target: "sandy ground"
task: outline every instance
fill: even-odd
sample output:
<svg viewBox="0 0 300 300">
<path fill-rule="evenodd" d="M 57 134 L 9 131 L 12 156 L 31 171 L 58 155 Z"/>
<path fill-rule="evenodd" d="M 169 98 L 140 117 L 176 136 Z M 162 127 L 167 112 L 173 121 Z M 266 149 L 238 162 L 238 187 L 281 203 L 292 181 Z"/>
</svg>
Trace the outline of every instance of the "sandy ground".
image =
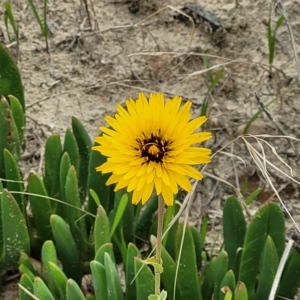
<svg viewBox="0 0 300 300">
<path fill-rule="evenodd" d="M 128 10 L 129 3 L 113 1 L 93 1 L 89 6 L 90 23 L 83 4 L 76 0 L 59 1 L 49 0 L 48 7 L 49 47 L 50 55 L 45 50 L 45 42 L 27 1 L 11 0 L 12 6 L 21 33 L 19 52 L 13 44 L 9 49 L 16 57 L 22 76 L 25 90 L 27 107 L 27 124 L 26 147 L 22 156 L 22 167 L 25 175 L 31 170 L 42 173 L 43 148 L 47 137 L 54 132 L 62 135 L 70 124 L 72 115 L 80 119 L 92 137 L 98 134 L 98 127 L 104 123 L 103 115 L 114 115 L 115 106 L 130 97 L 136 98 L 139 91 L 147 93 L 160 91 L 169 96 L 179 95 L 193 101 L 194 116 L 199 115 L 210 81 L 202 60 L 204 52 L 210 54 L 207 58 L 213 75 L 223 66 L 225 70 L 220 81 L 209 97 L 209 128 L 214 134 L 214 139 L 207 144 L 216 153 L 242 133 L 241 129 L 260 107 L 253 93 L 256 93 L 264 105 L 275 98 L 274 102 L 268 109 L 276 123 L 288 135 L 300 139 L 299 122 L 300 98 L 298 76 L 294 53 L 288 28 L 284 22 L 277 32 L 274 68 L 269 73 L 267 27 L 270 10 L 273 21 L 279 20 L 280 11 L 273 8 L 271 0 L 241 1 L 237 7 L 233 0 L 203 0 L 200 5 L 218 18 L 224 29 L 221 35 L 213 33 L 205 26 L 179 21 L 172 16 L 185 2 L 172 1 L 140 1 L 139 11 L 134 14 Z M 247 193 L 259 186 L 265 187 L 264 193 L 259 197 L 260 203 L 271 199 L 278 201 L 251 158 L 242 140 L 238 139 L 215 156 L 212 164 L 206 168 L 206 178 L 199 187 L 190 214 L 190 222 L 196 225 L 202 212 L 208 212 L 211 224 L 211 240 L 220 228 L 223 203 L 227 196 L 234 194 L 234 189 L 221 181 L 228 181 L 239 189 L 247 176 L 249 183 Z M 298 185 L 279 172 L 271 168 L 269 172 L 276 188 L 293 213 L 295 220 L 299 223 Z M 292 167 L 294 179 L 299 179 L 299 170 L 295 152 L 286 138 L 264 138 L 272 144 L 282 160 Z M 300 1 L 284 1 L 283 6 L 293 30 L 294 45 L 299 53 L 300 47 Z M 266 134 L 277 136 L 282 134 L 266 114 L 262 114 L 252 130 L 252 134 Z M 268 159 L 285 172 L 290 172 L 265 143 L 265 152 Z M 0 25 L 0 42 L 9 45 L 3 21 Z M 3 7 L 0 6 L 0 19 L 3 20 Z M 255 148 L 260 149 L 253 140 L 248 140 Z M 40 2 L 37 9 L 42 13 L 42 7 Z M 17 299 L 7 295 L 6 299 Z M 294 147 L 299 148 L 295 140 Z"/>
</svg>

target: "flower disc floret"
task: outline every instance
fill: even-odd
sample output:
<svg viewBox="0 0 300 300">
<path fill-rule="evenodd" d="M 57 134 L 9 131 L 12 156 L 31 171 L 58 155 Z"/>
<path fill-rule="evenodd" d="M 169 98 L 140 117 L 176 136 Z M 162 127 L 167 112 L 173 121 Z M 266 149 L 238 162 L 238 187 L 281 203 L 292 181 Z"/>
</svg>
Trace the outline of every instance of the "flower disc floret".
<svg viewBox="0 0 300 300">
<path fill-rule="evenodd" d="M 182 98 L 177 96 L 165 101 L 162 93 L 152 94 L 148 98 L 141 92 L 137 100 L 130 99 L 126 101 L 126 109 L 119 105 L 117 107 L 117 113 L 114 118 L 109 116 L 104 118 L 111 128 L 100 127 L 103 135 L 95 138 L 95 143 L 100 144 L 92 148 L 107 157 L 107 161 L 96 169 L 104 174 L 112 173 L 106 184 L 116 184 L 115 191 L 126 187 L 128 192 L 133 192 L 132 203 L 137 204 L 140 200 L 144 204 L 150 197 L 155 189 L 156 195 L 161 195 L 167 205 L 173 205 L 174 194 L 178 193 L 179 186 L 188 192 L 193 190 L 189 178 L 200 180 L 204 177 L 194 166 L 211 162 L 211 150 L 194 146 L 211 138 L 211 132 L 194 132 L 206 121 L 206 117 L 200 117 L 190 120 L 191 116 L 190 109 L 192 104 L 190 100 L 181 106 Z"/>
</svg>

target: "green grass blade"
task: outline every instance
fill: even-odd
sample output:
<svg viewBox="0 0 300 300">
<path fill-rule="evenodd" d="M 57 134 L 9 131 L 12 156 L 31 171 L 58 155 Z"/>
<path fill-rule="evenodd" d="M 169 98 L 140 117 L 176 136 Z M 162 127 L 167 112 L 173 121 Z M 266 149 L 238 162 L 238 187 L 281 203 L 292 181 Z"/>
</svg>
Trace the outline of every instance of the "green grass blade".
<svg viewBox="0 0 300 300">
<path fill-rule="evenodd" d="M 208 95 L 206 95 L 201 106 L 201 109 L 200 116 L 207 116 L 208 112 Z"/>
<path fill-rule="evenodd" d="M 263 189 L 262 188 L 258 188 L 250 194 L 245 200 L 245 203 L 248 205 L 261 193 Z"/>
<path fill-rule="evenodd" d="M 43 27 L 44 31 L 43 33 L 45 37 L 46 41 L 47 44 L 48 34 L 47 18 L 47 0 L 44 0 L 43 16 L 44 18 L 44 25 Z"/>
<path fill-rule="evenodd" d="M 124 194 L 121 198 L 118 204 L 115 215 L 114 214 L 113 222 L 110 233 L 110 237 L 112 237 L 123 216 L 128 203 L 128 195 L 126 194 Z"/>
<path fill-rule="evenodd" d="M 5 13 L 4 11 L 5 20 L 7 20 L 8 19 L 15 35 L 17 41 L 19 36 L 18 28 L 15 21 L 12 11 L 11 7 L 10 2 L 4 2 Z M 12 39 L 10 37 L 8 27 L 8 23 L 9 22 L 5 21 L 5 25 L 7 30 L 8 37 L 10 42 L 12 42 Z"/>
<path fill-rule="evenodd" d="M 40 27 L 41 31 L 44 37 L 45 35 L 46 37 L 45 32 L 44 26 L 48 26 L 46 24 L 44 25 L 40 18 L 34 3 L 33 0 L 28 0 L 28 1 L 30 5 L 34 15 Z"/>
<path fill-rule="evenodd" d="M 268 39 L 269 53 L 269 64 L 271 65 L 273 63 L 274 57 L 274 50 L 275 44 L 274 37 L 272 33 L 271 22 L 271 11 L 269 15 L 268 26 L 268 30 L 267 35 Z"/>
<path fill-rule="evenodd" d="M 284 18 L 285 17 L 281 16 L 276 23 L 275 32 L 277 31 L 277 30 L 282 24 L 284 20 Z"/>
<path fill-rule="evenodd" d="M 259 116 L 263 111 L 262 109 L 259 109 L 250 119 L 247 123 L 244 129 L 243 134 L 247 134 L 251 125 Z M 273 99 L 265 105 L 266 108 L 270 106 L 274 101 L 275 103 L 276 98 Z"/>
<path fill-rule="evenodd" d="M 223 67 L 219 70 L 218 71 L 213 79 L 210 84 L 208 91 L 209 94 L 214 88 L 219 81 L 222 76 L 224 72 L 224 67 Z"/>
<path fill-rule="evenodd" d="M 203 56 L 201 57 L 205 68 L 208 69 L 210 68 L 208 60 L 206 56 Z M 209 81 L 212 82 L 213 80 L 213 76 L 211 70 L 210 70 L 207 72 L 209 77 Z M 207 49 L 206 48 L 205 53 L 209 53 L 209 49 Z"/>
</svg>

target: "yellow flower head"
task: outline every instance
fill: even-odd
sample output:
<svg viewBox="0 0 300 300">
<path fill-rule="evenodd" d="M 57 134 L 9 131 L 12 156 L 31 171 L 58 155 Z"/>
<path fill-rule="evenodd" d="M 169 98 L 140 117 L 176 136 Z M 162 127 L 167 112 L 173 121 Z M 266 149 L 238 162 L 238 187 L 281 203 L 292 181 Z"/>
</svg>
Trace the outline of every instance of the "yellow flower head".
<svg viewBox="0 0 300 300">
<path fill-rule="evenodd" d="M 195 147 L 191 146 L 212 138 L 210 132 L 194 132 L 206 121 L 206 117 L 199 117 L 190 121 L 191 114 L 190 109 L 192 104 L 190 100 L 180 107 L 182 98 L 177 96 L 164 102 L 163 93 L 151 94 L 148 100 L 144 94 L 140 93 L 137 100 L 130 99 L 126 101 L 127 110 L 120 105 L 117 106 L 117 113 L 114 118 L 107 116 L 105 119 L 112 128 L 100 127 L 103 135 L 95 138 L 95 142 L 100 144 L 92 148 L 108 158 L 106 162 L 95 169 L 104 173 L 113 173 L 105 185 L 116 184 L 115 191 L 126 187 L 128 192 L 133 192 L 132 203 L 137 204 L 141 199 L 143 204 L 150 198 L 154 189 L 157 195 L 161 195 L 167 205 L 173 205 L 174 194 L 178 194 L 178 185 L 188 192 L 193 189 L 188 177 L 200 180 L 204 178 L 202 174 L 190 165 L 205 164 L 211 161 L 211 149 Z"/>
</svg>

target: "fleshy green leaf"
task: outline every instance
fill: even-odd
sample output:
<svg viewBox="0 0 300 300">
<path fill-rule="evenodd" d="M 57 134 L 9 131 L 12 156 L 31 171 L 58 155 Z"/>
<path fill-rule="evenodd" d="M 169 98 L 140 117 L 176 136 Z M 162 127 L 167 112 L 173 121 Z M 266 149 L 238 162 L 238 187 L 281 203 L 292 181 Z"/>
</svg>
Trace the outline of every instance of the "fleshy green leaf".
<svg viewBox="0 0 300 300">
<path fill-rule="evenodd" d="M 47 300 L 55 300 L 55 299 L 52 294 L 49 290 L 46 285 L 40 277 L 36 277 L 34 281 L 34 295 L 40 299 Z"/>
<path fill-rule="evenodd" d="M 24 137 L 25 125 L 26 120 L 25 119 L 23 108 L 20 102 L 17 98 L 12 95 L 8 95 L 8 97 L 10 104 L 12 114 L 18 133 L 20 145 L 22 145 Z"/>
<path fill-rule="evenodd" d="M 120 279 L 115 265 L 110 256 L 107 252 L 104 255 L 104 265 L 106 272 L 107 287 L 108 293 L 108 300 L 122 300 L 123 298 L 123 293 L 122 291 Z"/>
<path fill-rule="evenodd" d="M 286 298 L 289 299 L 293 299 L 296 294 L 298 289 L 300 285 L 300 254 L 294 249 L 292 249 L 289 257 L 284 268 L 283 272 L 277 293 L 278 298 L 281 296 Z"/>
<path fill-rule="evenodd" d="M 60 182 L 61 196 L 63 201 L 65 201 L 65 192 L 66 182 L 67 176 L 71 166 L 71 163 L 70 158 L 67 152 L 65 152 L 62 156 L 60 166 L 60 172 L 59 174 L 60 178 Z M 66 217 L 67 211 L 64 211 L 66 212 L 62 215 L 65 217 Z M 64 209 L 67 210 L 65 206 L 64 205 Z"/>
<path fill-rule="evenodd" d="M 80 168 L 78 173 L 78 177 L 80 198 L 84 200 L 86 195 L 87 189 L 87 184 L 89 173 L 89 163 L 91 151 L 92 142 L 88 134 L 83 126 L 80 122 L 79 120 L 74 117 L 72 117 L 72 128 L 78 147 L 80 159 Z M 95 213 L 96 211 L 92 212 Z M 72 162 L 72 157 L 71 160 Z"/>
<path fill-rule="evenodd" d="M 43 240 L 52 239 L 52 232 L 50 222 L 50 217 L 52 213 L 51 204 L 48 198 L 47 192 L 41 179 L 35 173 L 29 173 L 28 184 L 29 202 L 30 200 L 32 214 L 36 229 Z"/>
<path fill-rule="evenodd" d="M 226 274 L 228 266 L 228 256 L 226 252 L 225 251 L 221 251 L 216 259 L 216 261 L 214 265 L 214 298 L 212 299 L 216 300 L 220 299 L 222 294 L 221 289 L 222 288 L 221 284 Z"/>
<path fill-rule="evenodd" d="M 275 277 L 279 262 L 278 261 L 278 257 L 276 248 L 272 239 L 269 235 L 266 241 L 262 258 L 262 263 L 260 273 L 258 279 L 258 286 L 257 286 L 254 299 L 257 300 L 264 299 L 268 299 L 272 286 Z"/>
<path fill-rule="evenodd" d="M 126 268 L 126 273 L 125 271 L 126 278 L 125 283 L 126 281 L 126 298 L 129 299 L 137 299 L 136 296 L 136 281 L 134 280 L 135 274 L 135 258 L 136 256 L 140 256 L 140 253 L 138 249 L 134 244 L 130 243 L 129 243 L 127 251 Z"/>
<path fill-rule="evenodd" d="M 92 274 L 94 290 L 96 298 L 96 299 L 107 300 L 108 298 L 107 284 L 106 275 L 106 271 L 104 265 L 103 266 L 100 262 L 93 260 L 95 261 L 91 261 L 90 265 Z M 126 297 L 129 299 L 134 299 L 136 298 L 132 298 Z"/>
<path fill-rule="evenodd" d="M 81 283 L 82 272 L 81 269 L 81 264 L 78 251 L 77 246 L 74 240 L 69 227 L 62 218 L 57 215 L 51 215 L 50 221 L 54 237 L 60 260 L 61 260 L 65 274 L 70 278 L 73 278 L 76 282 Z"/>
<path fill-rule="evenodd" d="M 47 139 L 45 147 L 45 165 L 44 184 L 46 188 L 48 195 L 53 198 L 60 199 L 60 179 L 59 175 L 60 167 L 60 163 L 63 152 L 62 151 L 62 147 L 59 135 L 52 135 Z M 64 209 L 63 207 L 59 207 L 60 205 L 56 202 L 52 202 L 53 208 Z"/>
<path fill-rule="evenodd" d="M 6 183 L 6 187 L 14 197 L 20 208 L 20 209 L 24 216 L 26 216 L 26 211 L 25 198 L 23 193 L 24 191 L 24 185 L 23 180 L 20 173 L 18 165 L 13 155 L 6 149 L 4 149 L 3 158 L 4 156 L 5 170 L 5 177 L 8 181 Z"/>
<path fill-rule="evenodd" d="M 177 262 L 179 265 L 177 282 L 180 293 L 180 299 L 184 300 L 193 299 L 202 299 L 200 291 L 200 286 L 199 282 L 197 266 L 197 262 L 193 237 L 191 230 L 188 225 L 184 233 L 184 225 L 180 223 L 178 230 L 176 242 L 177 242 L 176 249 L 177 249 Z M 178 256 L 181 246 L 181 257 Z M 181 244 L 182 238 L 184 238 L 182 245 Z"/>
<path fill-rule="evenodd" d="M 85 300 L 85 298 L 80 288 L 76 282 L 74 280 L 70 279 L 67 282 L 67 299 L 70 300 Z"/>
<path fill-rule="evenodd" d="M 79 197 L 78 184 L 76 172 L 75 167 L 71 166 L 68 173 L 66 181 L 65 192 L 65 200 L 69 205 L 64 208 L 67 212 L 67 219 L 72 233 L 75 241 L 79 250 L 82 255 L 87 252 L 87 246 L 88 248 L 87 240 L 86 231 L 87 233 L 86 227 L 85 220 L 83 216 L 83 212 L 80 210 L 81 204 Z"/>
<path fill-rule="evenodd" d="M 167 292 L 170 299 L 173 299 L 174 295 L 174 288 L 175 278 L 176 268 L 176 264 L 172 257 L 171 256 L 166 250 L 163 246 L 161 250 L 161 254 L 164 270 L 162 274 L 161 273 L 161 277 L 163 284 L 163 285 Z M 177 290 L 176 291 L 179 295 L 179 288 L 177 284 L 176 286 Z M 157 243 L 153 244 L 151 245 L 153 246 Z"/>
<path fill-rule="evenodd" d="M 218 258 L 214 257 L 208 266 L 206 266 L 204 274 L 204 280 L 201 289 L 203 300 L 211 300 L 212 298 L 214 288 L 215 276 L 215 272 L 214 272 L 217 267 L 216 265 L 217 259 Z"/>
<path fill-rule="evenodd" d="M 97 261 L 104 265 L 104 254 L 107 253 L 111 256 L 112 259 L 114 259 L 113 247 L 112 243 L 105 243 L 107 244 L 103 244 L 98 250 L 95 255 L 95 261 Z"/>
<path fill-rule="evenodd" d="M 21 274 L 26 274 L 32 281 L 33 283 L 35 276 L 35 275 L 31 270 L 33 269 L 29 269 L 26 265 L 22 264 L 19 265 L 19 270 Z"/>
<path fill-rule="evenodd" d="M 48 261 L 48 262 L 44 264 L 44 266 L 48 265 L 47 268 L 47 275 L 48 281 L 47 279 L 49 289 L 55 298 L 63 300 L 67 299 L 66 294 L 66 288 L 67 280 L 68 280 L 64 272 L 54 263 L 50 261 Z"/>
<path fill-rule="evenodd" d="M 22 274 L 20 281 L 20 285 L 31 293 L 33 293 L 33 282 L 26 274 Z M 32 300 L 32 297 L 26 293 L 23 289 L 19 288 L 19 300 Z"/>
<path fill-rule="evenodd" d="M 25 219 L 18 205 L 15 200 L 9 192 L 5 188 L 1 197 L 0 198 L 0 218 L 2 221 L 3 238 L 3 242 L 2 249 L 3 257 L 0 262 L 0 269 L 12 269 L 17 268 L 20 255 L 20 252 L 23 251 L 28 254 L 30 253 L 30 243 L 28 231 Z"/>
<path fill-rule="evenodd" d="M 98 206 L 98 211 L 95 222 L 94 234 L 95 246 L 95 252 L 96 254 L 98 250 L 103 244 L 110 243 L 110 227 L 108 219 L 106 214 L 105 211 L 102 206 Z"/>
<path fill-rule="evenodd" d="M 227 300 L 231 299 L 236 287 L 235 277 L 233 271 L 231 270 L 229 270 L 224 277 L 220 285 L 222 293 L 221 292 L 219 300 Z M 224 293 L 224 295 L 221 294 Z"/>
<path fill-rule="evenodd" d="M 49 289 L 53 294 L 57 298 L 62 299 L 66 299 L 66 284 L 67 278 L 61 270 L 56 268 L 58 263 L 56 250 L 54 245 L 52 241 L 46 241 L 42 247 L 42 257 L 43 273 L 47 281 Z"/>
<path fill-rule="evenodd" d="M 247 289 L 246 285 L 242 282 L 238 282 L 235 292 L 234 299 L 237 300 L 248 300 L 248 296 Z"/>
<path fill-rule="evenodd" d="M 0 96 L 5 96 L 12 95 L 16 97 L 19 101 L 25 114 L 25 105 L 24 92 L 22 83 L 20 73 L 14 61 L 4 46 L 0 43 L 0 59 L 1 63 L 0 70 Z"/>
<path fill-rule="evenodd" d="M 247 288 L 249 298 L 252 298 L 254 294 L 256 282 L 256 278 L 258 274 L 264 246 L 268 235 L 272 238 L 278 253 L 278 257 L 281 257 L 285 246 L 285 236 L 284 217 L 280 208 L 275 203 L 269 203 L 260 208 L 260 209 L 255 215 L 248 227 L 243 248 L 239 272 L 239 281 L 243 282 Z"/>
<path fill-rule="evenodd" d="M 29 256 L 24 252 L 21 252 L 19 261 L 19 265 L 23 265 L 26 266 L 33 276 L 33 278 L 29 277 L 32 279 L 32 283 L 33 281 L 35 276 L 39 276 L 39 274 L 38 272 L 33 265 L 31 260 Z"/>
<path fill-rule="evenodd" d="M 238 276 L 238 269 L 240 261 L 240 250 L 243 246 L 244 241 L 247 227 L 245 219 L 241 205 L 236 198 L 228 198 L 225 203 L 223 211 L 223 224 L 224 246 L 225 250 L 228 254 L 229 263 L 228 264 L 228 268 L 233 269 L 236 277 Z"/>
<path fill-rule="evenodd" d="M 72 165 L 74 166 L 77 174 L 79 174 L 79 165 L 80 161 L 79 152 L 78 146 L 74 135 L 71 131 L 72 130 L 67 129 L 66 132 L 64 141 L 64 145 L 63 152 L 67 152 L 69 156 L 71 164 Z"/>
<path fill-rule="evenodd" d="M 92 151 L 90 155 L 88 175 L 88 190 L 92 189 L 98 196 L 100 200 L 101 204 L 104 208 L 107 213 L 112 209 L 114 197 L 113 186 L 106 186 L 105 184 L 110 176 L 109 174 L 104 174 L 104 175 L 100 172 L 96 172 L 96 168 L 105 162 L 107 158 L 103 156 L 98 152 Z M 96 204 L 93 198 L 89 195 L 88 205 L 88 209 L 92 214 L 96 214 L 97 208 Z"/>
<path fill-rule="evenodd" d="M 138 260 L 134 258 L 134 271 L 136 276 L 135 280 L 136 292 L 136 299 L 147 299 L 148 295 L 154 294 L 154 285 L 155 281 L 154 276 L 152 272 L 148 266 L 143 264 Z"/>
<path fill-rule="evenodd" d="M 7 149 L 14 157 L 18 162 L 20 155 L 20 151 L 21 147 L 18 130 L 13 117 L 11 109 L 7 100 L 2 96 L 0 99 L 0 159 L 0 177 L 5 178 L 4 161 L 2 157 L 4 149 Z"/>
</svg>

